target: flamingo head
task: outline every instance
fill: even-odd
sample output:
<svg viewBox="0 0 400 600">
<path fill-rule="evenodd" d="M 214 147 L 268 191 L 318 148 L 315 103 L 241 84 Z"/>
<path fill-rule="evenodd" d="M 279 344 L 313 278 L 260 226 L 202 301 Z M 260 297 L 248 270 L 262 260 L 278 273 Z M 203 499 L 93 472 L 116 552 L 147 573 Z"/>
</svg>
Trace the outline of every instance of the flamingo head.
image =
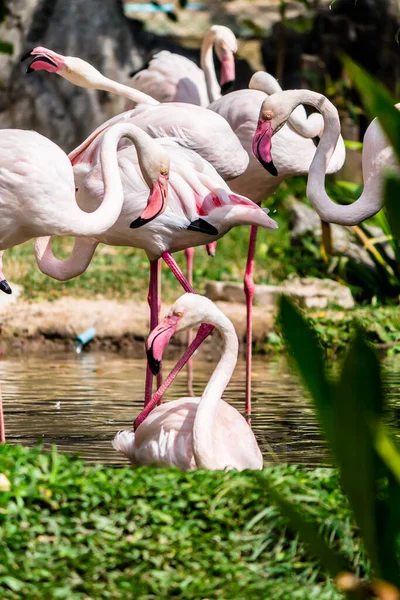
<svg viewBox="0 0 400 600">
<path fill-rule="evenodd" d="M 100 72 L 87 62 L 77 57 L 65 56 L 43 47 L 36 47 L 21 57 L 21 63 L 29 58 L 33 59 L 30 63 L 27 69 L 28 74 L 35 71 L 44 70 L 52 73 L 56 73 L 75 85 L 86 88 L 97 88 L 103 77 Z"/>
<path fill-rule="evenodd" d="M 231 30 L 225 26 L 213 25 L 210 30 L 215 34 L 214 44 L 214 48 L 221 65 L 220 85 L 223 91 L 227 91 L 227 87 L 235 80 L 235 55 L 237 51 L 237 41 L 235 36 Z"/>
<path fill-rule="evenodd" d="M 168 188 L 170 173 L 170 164 L 169 157 L 160 146 L 159 153 L 142 151 L 138 153 L 139 163 L 145 180 L 150 189 L 150 193 L 148 199 L 147 204 L 141 215 L 130 224 L 130 228 L 135 229 L 148 223 L 163 213 L 167 207 L 168 199 Z"/>
<path fill-rule="evenodd" d="M 272 150 L 272 136 L 279 131 L 286 122 L 290 115 L 280 103 L 280 99 L 283 92 L 278 92 L 267 97 L 262 104 L 260 112 L 256 131 L 253 139 L 252 150 L 254 155 L 268 172 L 272 175 L 277 176 L 278 172 L 273 162 L 271 150 Z"/>
<path fill-rule="evenodd" d="M 146 348 L 149 365 L 153 374 L 157 375 L 164 350 L 174 334 L 204 323 L 213 322 L 216 308 L 214 304 L 209 299 L 197 294 L 189 293 L 185 293 L 176 301 L 170 309 L 168 314 L 150 334 L 146 342 Z"/>
</svg>

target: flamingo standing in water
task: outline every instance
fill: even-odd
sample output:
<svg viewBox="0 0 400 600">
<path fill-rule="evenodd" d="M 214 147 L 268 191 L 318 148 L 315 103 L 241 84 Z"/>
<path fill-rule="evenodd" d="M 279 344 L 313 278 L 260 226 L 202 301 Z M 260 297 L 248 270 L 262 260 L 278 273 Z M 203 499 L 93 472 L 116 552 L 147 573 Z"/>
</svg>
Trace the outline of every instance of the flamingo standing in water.
<svg viewBox="0 0 400 600">
<path fill-rule="evenodd" d="M 159 308 L 157 293 L 158 287 L 158 278 L 157 262 L 160 257 L 164 259 L 186 291 L 194 292 L 170 253 L 218 239 L 236 225 L 250 224 L 275 229 L 278 224 L 267 216 L 268 211 L 262 209 L 246 198 L 232 193 L 228 186 L 210 165 L 194 152 L 181 148 L 171 140 L 165 139 L 150 140 L 154 145 L 168 153 L 170 164 L 168 186 L 168 202 L 156 219 L 148 220 L 140 228 L 135 227 L 139 216 L 144 213 L 147 201 L 148 191 L 140 175 L 140 159 L 132 145 L 117 152 L 124 193 L 124 204 L 115 225 L 99 235 L 76 239 L 72 255 L 64 261 L 58 260 L 52 255 L 50 238 L 37 239 L 35 246 L 35 252 L 39 268 L 46 274 L 62 281 L 77 276 L 86 271 L 98 243 L 120 246 L 130 246 L 144 249 L 151 263 L 149 298 L 151 312 L 151 330 L 157 325 Z M 85 210 L 93 210 L 98 206 L 104 194 L 104 184 L 101 170 L 98 164 L 82 182 L 77 193 L 77 202 Z M 147 402 L 151 398 L 152 378 L 148 372 L 145 396 Z"/>
<path fill-rule="evenodd" d="M 200 468 L 219 470 L 235 469 L 240 470 L 248 469 L 259 470 L 263 468 L 263 459 L 253 432 L 240 413 L 221 398 L 225 389 L 231 378 L 236 365 L 238 350 L 238 340 L 232 323 L 209 299 L 195 294 L 184 294 L 174 303 L 167 316 L 151 333 L 147 341 L 148 353 L 153 370 L 156 372 L 165 347 L 175 333 L 203 323 L 209 323 L 218 328 L 223 338 L 223 350 L 221 358 L 200 398 L 183 398 L 163 404 L 153 409 L 147 418 L 136 426 L 136 431 L 120 431 L 113 440 L 113 447 L 124 455 L 134 464 L 141 465 L 175 466 L 185 471 Z"/>
<path fill-rule="evenodd" d="M 256 203 L 260 205 L 264 198 L 272 194 L 284 179 L 291 176 L 307 174 L 316 151 L 312 138 L 320 134 L 323 129 L 323 120 L 320 114 L 313 114 L 307 117 L 304 107 L 299 105 L 286 124 L 278 131 L 274 141 L 273 156 L 277 169 L 266 170 L 261 154 L 253 155 L 253 140 L 256 129 L 261 106 L 267 95 L 282 90 L 277 82 L 269 73 L 257 72 L 250 81 L 249 89 L 236 91 L 226 95 L 210 105 L 209 109 L 218 113 L 226 119 L 249 155 L 249 164 L 245 172 L 237 178 L 229 182 L 232 189 L 239 194 L 245 193 Z M 253 276 L 257 226 L 251 229 L 244 284 L 246 298 L 247 320 L 246 361 L 246 413 L 251 414 L 251 375 L 252 353 L 252 309 L 255 286 Z M 345 150 L 343 140 L 340 135 L 334 154 L 326 167 L 329 174 L 335 172 L 344 164 Z"/>
<path fill-rule="evenodd" d="M 324 120 L 324 131 L 309 170 L 307 189 L 307 196 L 317 213 L 324 221 L 347 226 L 355 225 L 375 215 L 383 207 L 383 183 L 385 170 L 389 168 L 399 168 L 391 146 L 384 135 L 377 119 L 373 120 L 365 132 L 363 143 L 362 166 L 364 181 L 363 191 L 358 200 L 348 205 L 339 205 L 330 199 L 325 190 L 325 175 L 340 133 L 339 117 L 335 107 L 324 95 L 307 90 L 290 90 L 271 95 L 262 103 L 254 143 L 254 152 L 266 167 L 275 171 L 272 137 L 281 129 L 294 109 L 300 104 L 308 104 L 320 111 Z M 400 103 L 395 106 L 400 110 Z"/>
<path fill-rule="evenodd" d="M 213 25 L 207 32 L 203 40 L 201 51 L 201 69 L 192 61 L 181 55 L 167 51 L 162 51 L 153 56 L 147 68 L 136 73 L 132 80 L 132 87 L 141 91 L 162 102 L 180 102 L 198 105 L 206 107 L 212 102 L 221 97 L 221 87 L 224 91 L 235 80 L 235 67 L 234 56 L 237 51 L 237 39 L 231 30 L 225 26 Z M 216 74 L 213 58 L 213 47 L 221 64 L 221 77 L 219 86 Z"/>
</svg>

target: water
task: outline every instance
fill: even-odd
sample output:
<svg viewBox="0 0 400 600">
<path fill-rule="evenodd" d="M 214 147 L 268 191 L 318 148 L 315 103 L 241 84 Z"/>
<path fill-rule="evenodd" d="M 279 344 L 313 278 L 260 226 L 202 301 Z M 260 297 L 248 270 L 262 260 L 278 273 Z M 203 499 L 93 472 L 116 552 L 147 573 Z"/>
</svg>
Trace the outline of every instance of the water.
<svg viewBox="0 0 400 600">
<path fill-rule="evenodd" d="M 47 449 L 55 443 L 60 451 L 78 453 L 88 461 L 114 465 L 127 464 L 125 459 L 111 448 L 111 440 L 119 429 L 130 428 L 133 420 L 140 411 L 143 400 L 145 365 L 144 360 L 132 360 L 112 355 L 84 353 L 78 356 L 19 359 L 3 359 L 0 363 L 0 371 L 8 442 L 32 446 L 41 440 Z M 307 399 L 296 377 L 289 371 L 285 359 L 269 361 L 254 359 L 253 412 L 252 425 L 265 458 L 270 461 L 301 463 L 312 466 L 329 464 L 329 458 Z M 386 363 L 385 378 L 392 407 L 392 422 L 400 428 L 400 360 L 393 360 Z M 225 395 L 239 411 L 243 410 L 245 363 L 239 360 L 234 377 Z M 216 363 L 196 360 L 194 390 L 196 395 L 200 395 Z M 170 389 L 167 398 L 172 399 L 187 395 L 186 377 L 183 373 Z M 165 362 L 165 372 L 172 367 L 173 363 Z"/>
</svg>

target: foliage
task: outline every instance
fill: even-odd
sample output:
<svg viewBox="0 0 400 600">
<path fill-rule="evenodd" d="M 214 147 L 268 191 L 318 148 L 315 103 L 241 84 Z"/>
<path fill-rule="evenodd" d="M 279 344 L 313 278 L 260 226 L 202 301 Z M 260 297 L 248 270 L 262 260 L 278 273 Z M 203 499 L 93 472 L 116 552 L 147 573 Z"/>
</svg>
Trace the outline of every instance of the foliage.
<svg viewBox="0 0 400 600">
<path fill-rule="evenodd" d="M 367 306 L 349 310 L 334 310 L 304 311 L 303 315 L 307 322 L 311 326 L 320 346 L 328 356 L 333 357 L 341 354 L 347 350 L 354 335 L 357 325 L 362 326 L 367 340 L 391 355 L 400 352 L 400 311 L 387 307 L 372 307 Z M 262 350 L 266 352 L 284 351 L 285 346 L 280 325 L 279 317 L 276 324 L 277 328 L 267 336 L 267 340 Z"/>
<path fill-rule="evenodd" d="M 400 467 L 400 454 L 382 424 L 384 414 L 385 400 L 378 361 L 372 349 L 365 341 L 361 328 L 357 331 L 337 381 L 333 382 L 327 378 L 322 352 L 311 330 L 297 311 L 283 297 L 281 305 L 281 316 L 284 336 L 304 382 L 310 391 L 319 420 L 339 469 L 341 482 L 360 528 L 375 577 L 400 587 L 400 520 L 397 508 L 400 498 L 400 479 L 397 472 Z M 387 460 L 387 454 L 379 450 L 379 446 L 389 447 L 391 460 Z M 316 539 L 309 544 L 317 550 L 322 540 Z"/>
<path fill-rule="evenodd" d="M 269 493 L 263 492 L 264 484 L 280 490 L 289 498 L 300 502 L 308 515 L 318 521 L 322 535 L 361 576 L 367 567 L 334 470 L 321 468 L 311 471 L 293 466 L 268 467 L 259 476 L 253 472 L 240 473 L 200 471 L 185 473 L 173 469 L 131 468 L 115 469 L 98 465 L 89 467 L 83 461 L 53 452 L 45 453 L 16 446 L 5 446 L 0 449 L 0 471 L 8 477 L 12 486 L 10 492 L 0 492 L 0 587 L 3 600 L 54 598 L 73 600 L 88 598 L 134 598 L 138 600 L 181 598 L 196 600 L 221 597 L 227 600 L 258 597 L 275 599 L 332 600 L 341 598 L 298 539 L 287 530 L 287 521 L 271 503 Z"/>
</svg>

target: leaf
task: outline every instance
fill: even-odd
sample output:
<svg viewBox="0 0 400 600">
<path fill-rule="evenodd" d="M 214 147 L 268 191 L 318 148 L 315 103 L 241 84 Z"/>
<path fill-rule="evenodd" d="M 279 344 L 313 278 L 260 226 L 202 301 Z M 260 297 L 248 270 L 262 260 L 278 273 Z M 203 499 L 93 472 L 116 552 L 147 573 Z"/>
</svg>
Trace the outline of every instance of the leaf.
<svg viewBox="0 0 400 600">
<path fill-rule="evenodd" d="M 309 547 L 311 551 L 320 561 L 323 567 L 333 579 L 341 572 L 349 570 L 349 568 L 342 556 L 329 547 L 327 543 L 319 532 L 317 523 L 312 523 L 304 517 L 294 503 L 290 502 L 279 492 L 272 486 L 260 477 L 260 483 L 267 491 L 272 500 L 278 507 L 282 515 L 287 518 L 291 527 L 303 540 Z"/>
<path fill-rule="evenodd" d="M 314 334 L 304 319 L 293 306 L 288 299 L 282 296 L 280 304 L 280 314 L 284 338 L 296 363 L 304 383 L 310 392 L 314 401 L 320 421 L 328 437 L 331 438 L 332 434 L 332 417 L 331 394 L 331 387 L 325 375 L 325 368 L 322 350 L 319 346 Z"/>
<path fill-rule="evenodd" d="M 352 81 L 360 93 L 364 105 L 371 118 L 378 117 L 380 123 L 389 140 L 392 144 L 398 158 L 400 159 L 400 113 L 394 106 L 395 100 L 385 86 L 379 82 L 356 63 L 346 56 L 342 56 L 343 63 Z"/>
<path fill-rule="evenodd" d="M 378 465 L 370 427 L 381 418 L 383 409 L 383 395 L 379 363 L 374 351 L 365 341 L 362 330 L 358 329 L 344 364 L 341 376 L 336 386 L 334 413 L 334 435 L 333 451 L 340 469 L 341 481 L 349 500 L 357 522 L 362 533 L 366 548 L 375 572 L 381 577 L 382 571 L 381 558 L 379 554 L 379 535 L 377 529 L 377 489 Z"/>
<path fill-rule="evenodd" d="M 359 141 L 349 140 L 344 140 L 344 144 L 347 149 L 352 150 L 362 150 L 363 148 L 363 143 Z"/>
<path fill-rule="evenodd" d="M 14 46 L 12 43 L 4 41 L 5 40 L 0 40 L 0 53 L 12 55 L 14 52 Z"/>
<path fill-rule="evenodd" d="M 378 454 L 381 458 L 399 484 L 400 484 L 400 453 L 394 441 L 389 434 L 387 428 L 381 423 L 376 426 L 374 440 L 375 438 L 375 448 Z"/>
</svg>

